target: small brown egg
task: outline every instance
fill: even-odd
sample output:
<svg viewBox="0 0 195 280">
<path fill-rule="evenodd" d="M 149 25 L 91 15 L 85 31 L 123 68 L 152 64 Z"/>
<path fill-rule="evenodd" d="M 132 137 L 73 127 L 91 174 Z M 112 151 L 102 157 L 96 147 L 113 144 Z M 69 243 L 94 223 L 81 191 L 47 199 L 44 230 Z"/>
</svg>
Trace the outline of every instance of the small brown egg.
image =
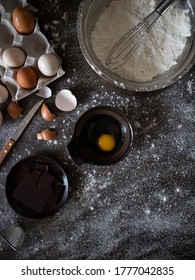
<svg viewBox="0 0 195 280">
<path fill-rule="evenodd" d="M 23 110 L 23 108 L 18 105 L 19 104 L 13 101 L 11 101 L 8 106 L 7 109 L 8 114 L 13 118 L 15 119 L 18 118 Z"/>
<path fill-rule="evenodd" d="M 40 140 L 44 140 L 46 141 L 50 140 L 54 140 L 56 137 L 56 132 L 54 131 L 48 130 L 50 129 L 44 129 L 46 130 L 41 131 L 43 132 L 37 133 L 37 139 Z"/>
<path fill-rule="evenodd" d="M 30 67 L 23 67 L 19 69 L 16 75 L 16 79 L 18 83 L 20 86 L 21 87 L 25 89 L 31 89 L 36 87 L 39 77 L 38 73 L 37 72 L 34 68 Z"/>
<path fill-rule="evenodd" d="M 33 33 L 35 27 L 36 21 L 36 20 L 32 12 L 27 9 L 28 8 L 22 7 L 18 7 L 14 9 L 12 13 L 12 18 L 13 24 L 16 30 L 20 33 L 25 35 L 29 35 L 29 34 Z"/>
<path fill-rule="evenodd" d="M 43 118 L 44 119 L 49 122 L 55 119 L 56 116 L 50 112 L 50 111 L 46 105 L 44 103 L 41 108 L 41 114 Z"/>
</svg>

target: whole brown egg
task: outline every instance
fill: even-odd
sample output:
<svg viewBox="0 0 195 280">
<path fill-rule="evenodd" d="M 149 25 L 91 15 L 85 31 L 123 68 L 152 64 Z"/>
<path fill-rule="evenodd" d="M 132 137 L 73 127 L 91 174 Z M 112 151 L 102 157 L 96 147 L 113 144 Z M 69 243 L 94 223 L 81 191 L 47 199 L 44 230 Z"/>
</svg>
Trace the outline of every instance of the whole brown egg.
<svg viewBox="0 0 195 280">
<path fill-rule="evenodd" d="M 32 12 L 27 9 L 28 8 L 22 7 L 18 7 L 14 9 L 12 13 L 12 18 L 13 24 L 16 30 L 20 33 L 25 35 L 29 35 L 29 34 L 33 33 L 35 27 L 36 21 L 36 20 Z"/>
<path fill-rule="evenodd" d="M 25 89 L 32 89 L 36 87 L 39 77 L 39 76 L 36 70 L 32 67 L 23 67 L 19 69 L 16 75 L 16 78 L 17 82 L 20 86 L 21 87 Z"/>
</svg>

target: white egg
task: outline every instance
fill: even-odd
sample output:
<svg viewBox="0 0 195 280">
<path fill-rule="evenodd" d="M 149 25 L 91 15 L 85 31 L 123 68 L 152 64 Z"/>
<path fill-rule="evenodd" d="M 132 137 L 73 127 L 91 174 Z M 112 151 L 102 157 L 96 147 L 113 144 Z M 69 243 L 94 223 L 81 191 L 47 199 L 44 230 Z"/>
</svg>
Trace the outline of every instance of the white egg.
<svg viewBox="0 0 195 280">
<path fill-rule="evenodd" d="M 3 117 L 1 111 L 0 112 L 0 127 L 3 122 Z"/>
<path fill-rule="evenodd" d="M 71 111 L 75 109 L 77 105 L 77 100 L 75 96 L 74 96 L 70 90 L 65 89 L 63 90 L 62 90 L 56 95 L 55 104 L 58 109 L 62 111 Z"/>
<path fill-rule="evenodd" d="M 13 68 L 18 68 L 24 65 L 26 58 L 26 54 L 25 56 L 24 50 L 23 52 L 20 48 L 14 47 L 10 47 L 6 49 L 5 49 L 2 56 L 2 59 L 7 66 Z"/>
<path fill-rule="evenodd" d="M 8 98 L 9 94 L 7 88 L 5 86 L 1 85 L 0 86 L 0 104 L 5 102 Z"/>
<path fill-rule="evenodd" d="M 58 58 L 55 54 L 51 53 L 47 53 L 45 54 L 44 54 L 39 57 L 37 65 L 39 70 L 41 73 L 42 74 L 47 77 L 51 77 L 56 75 L 60 66 L 60 62 Z"/>
</svg>

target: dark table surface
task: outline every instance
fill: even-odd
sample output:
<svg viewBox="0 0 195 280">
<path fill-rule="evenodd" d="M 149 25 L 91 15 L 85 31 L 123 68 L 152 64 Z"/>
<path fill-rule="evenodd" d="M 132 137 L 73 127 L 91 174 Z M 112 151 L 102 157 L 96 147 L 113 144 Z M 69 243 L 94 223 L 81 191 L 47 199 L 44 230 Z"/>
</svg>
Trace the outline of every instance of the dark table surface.
<svg viewBox="0 0 195 280">
<path fill-rule="evenodd" d="M 179 81 L 166 89 L 148 93 L 137 93 L 126 90 L 120 89 L 106 82 L 93 71 L 84 59 L 79 46 L 76 27 L 78 11 L 81 0 L 46 0 L 34 0 L 29 2 L 35 7 L 39 9 L 38 16 L 40 28 L 57 53 L 61 57 L 65 75 L 49 85 L 54 95 L 46 103 L 57 116 L 56 121 L 49 125 L 57 134 L 57 140 L 50 143 L 36 140 L 36 133 L 48 127 L 39 112 L 34 117 L 0 170 L 0 229 L 6 227 L 10 222 L 21 224 L 26 233 L 21 253 L 15 253 L 12 257 L 18 259 L 195 259 L 195 179 L 194 171 L 195 149 L 195 125 L 194 104 L 195 82 L 195 67 Z M 8 204 L 5 194 L 5 181 L 10 168 L 21 159 L 35 154 L 42 154 L 56 159 L 63 167 L 67 174 L 69 181 L 69 194 L 65 205 L 54 215 L 42 220 L 31 220 L 18 216 Z M 72 136 L 75 124 L 79 117 L 88 109 L 97 105 L 109 105 L 121 109 L 129 119 L 134 131 L 134 140 L 132 149 L 125 159 L 113 166 L 97 166 L 89 164 L 77 166 L 69 156 L 66 147 Z M 23 99 L 18 103 L 25 108 L 21 117 L 13 121 L 6 112 L 6 106 L 0 106 L 4 116 L 4 122 L 0 129 L 0 142 L 1 148 L 11 135 L 28 111 L 39 98 L 33 95 Z M 59 111 L 55 106 L 54 102 L 57 92 L 64 88 L 69 89 L 74 93 L 78 101 L 78 106 L 73 112 L 66 113 Z M 0 241 L 1 248 L 0 253 L 1 258 L 9 258 L 3 249 L 3 242 Z"/>
</svg>

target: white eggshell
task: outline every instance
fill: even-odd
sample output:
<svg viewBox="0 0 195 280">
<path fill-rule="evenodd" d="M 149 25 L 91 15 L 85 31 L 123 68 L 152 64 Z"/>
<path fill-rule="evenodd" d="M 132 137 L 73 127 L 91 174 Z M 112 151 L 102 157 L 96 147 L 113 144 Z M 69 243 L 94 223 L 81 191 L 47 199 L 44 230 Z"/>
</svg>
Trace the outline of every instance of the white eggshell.
<svg viewBox="0 0 195 280">
<path fill-rule="evenodd" d="M 38 96 L 44 98 L 50 98 L 52 96 L 52 92 L 50 88 L 46 86 L 42 88 L 35 94 Z"/>
<path fill-rule="evenodd" d="M 60 66 L 60 62 L 58 58 L 55 54 L 51 53 L 47 53 L 42 55 L 41 55 L 38 60 L 38 63 L 37 63 L 39 71 L 45 76 L 47 77 L 51 77 L 56 75 Z"/>
<path fill-rule="evenodd" d="M 67 111 L 65 112 L 71 111 L 75 109 L 77 105 L 77 100 L 75 96 L 74 96 L 70 90 L 65 89 L 63 90 L 62 90 L 56 95 L 55 104 L 58 109 L 62 111 Z"/>
<path fill-rule="evenodd" d="M 1 85 L 0 86 L 0 104 L 5 102 L 8 98 L 9 94 L 7 88 L 5 86 Z"/>
<path fill-rule="evenodd" d="M 1 111 L 0 112 L 0 127 L 3 122 L 3 117 Z"/>
<path fill-rule="evenodd" d="M 24 52 L 20 49 L 16 47 L 9 47 L 3 52 L 2 59 L 7 66 L 13 68 L 18 68 L 24 65 L 26 58 L 26 56 Z"/>
</svg>

